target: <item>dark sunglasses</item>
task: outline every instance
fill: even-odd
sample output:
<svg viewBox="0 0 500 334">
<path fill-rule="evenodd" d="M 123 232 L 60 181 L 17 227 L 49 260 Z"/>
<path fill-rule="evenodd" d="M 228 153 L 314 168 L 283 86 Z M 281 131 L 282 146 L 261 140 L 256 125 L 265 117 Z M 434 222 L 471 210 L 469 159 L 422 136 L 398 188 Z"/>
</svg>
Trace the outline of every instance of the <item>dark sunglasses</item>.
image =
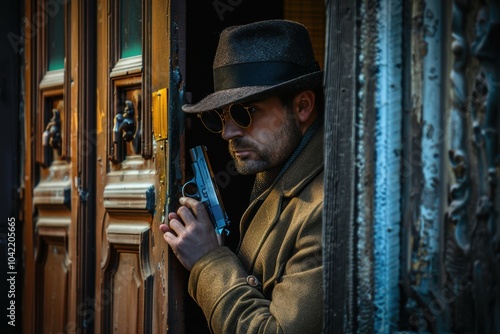
<svg viewBox="0 0 500 334">
<path fill-rule="evenodd" d="M 225 112 L 218 110 L 212 110 L 199 113 L 197 116 L 201 121 L 204 126 L 210 131 L 214 133 L 221 133 L 225 124 L 224 115 Z M 232 119 L 239 127 L 246 128 L 250 126 L 252 121 L 251 117 L 251 113 L 253 112 L 255 107 L 249 105 L 248 107 L 238 103 L 230 105 L 227 111 Z"/>
</svg>

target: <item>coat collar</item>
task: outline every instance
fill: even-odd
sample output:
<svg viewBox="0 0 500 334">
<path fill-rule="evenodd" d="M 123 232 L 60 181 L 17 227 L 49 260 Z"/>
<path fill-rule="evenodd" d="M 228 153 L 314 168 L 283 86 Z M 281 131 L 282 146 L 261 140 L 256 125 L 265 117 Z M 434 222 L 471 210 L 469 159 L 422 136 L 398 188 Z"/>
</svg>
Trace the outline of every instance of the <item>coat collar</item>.
<svg viewBox="0 0 500 334">
<path fill-rule="evenodd" d="M 272 228 L 277 222 L 279 218 L 284 197 L 292 197 L 299 193 L 315 176 L 323 170 L 323 127 L 321 126 L 312 137 L 303 150 L 294 161 L 273 187 L 266 191 L 253 201 L 243 215 L 240 226 L 242 240 L 238 251 L 240 258 L 250 261 L 244 264 L 249 272 L 253 268 L 256 256 Z"/>
<path fill-rule="evenodd" d="M 283 174 L 274 187 L 284 194 L 285 197 L 293 197 L 323 169 L 324 162 L 323 155 L 323 144 L 324 138 L 323 133 L 323 126 L 321 125 L 302 151 L 284 174 Z"/>
<path fill-rule="evenodd" d="M 298 155 L 286 169 L 286 171 L 282 174 L 278 175 L 278 179 L 275 184 L 258 196 L 255 200 L 251 202 L 250 207 L 259 201 L 263 201 L 273 189 L 275 189 L 281 192 L 287 197 L 294 197 L 317 173 L 323 169 L 323 145 L 324 137 L 323 124 L 321 123 L 315 125 L 316 129 L 306 144 L 306 145 Z M 322 122 L 322 120 L 318 120 L 318 122 Z"/>
</svg>

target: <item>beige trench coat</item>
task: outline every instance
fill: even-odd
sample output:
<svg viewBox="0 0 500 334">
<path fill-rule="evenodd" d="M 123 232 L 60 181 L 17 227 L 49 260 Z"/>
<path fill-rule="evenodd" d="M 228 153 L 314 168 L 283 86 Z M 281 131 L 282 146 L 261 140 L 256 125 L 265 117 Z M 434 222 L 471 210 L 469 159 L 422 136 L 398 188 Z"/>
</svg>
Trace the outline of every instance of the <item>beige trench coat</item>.
<svg viewBox="0 0 500 334">
<path fill-rule="evenodd" d="M 213 333 L 235 334 L 246 333 L 294 333 L 305 334 L 322 332 L 322 252 L 321 245 L 323 194 L 323 131 L 319 130 L 313 137 L 281 178 L 268 193 L 267 197 L 262 201 L 264 194 L 253 201 L 243 216 L 240 227 L 242 239 L 236 254 L 226 247 L 220 247 L 204 256 L 196 263 L 191 272 L 189 282 L 189 293 L 202 309 L 208 321 L 210 329 Z M 254 208 L 259 208 L 253 215 Z"/>
</svg>

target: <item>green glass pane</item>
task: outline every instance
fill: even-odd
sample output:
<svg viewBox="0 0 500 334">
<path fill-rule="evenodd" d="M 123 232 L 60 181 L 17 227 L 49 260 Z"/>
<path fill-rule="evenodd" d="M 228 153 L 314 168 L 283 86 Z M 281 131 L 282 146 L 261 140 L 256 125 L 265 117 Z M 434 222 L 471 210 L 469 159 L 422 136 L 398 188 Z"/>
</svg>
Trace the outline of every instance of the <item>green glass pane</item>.
<svg viewBox="0 0 500 334">
<path fill-rule="evenodd" d="M 120 36 L 121 58 L 136 56 L 142 54 L 142 5 L 141 0 L 120 0 Z"/>
<path fill-rule="evenodd" d="M 64 13 L 63 6 L 60 6 L 58 10 L 48 16 L 48 70 L 56 70 L 64 68 Z"/>
</svg>

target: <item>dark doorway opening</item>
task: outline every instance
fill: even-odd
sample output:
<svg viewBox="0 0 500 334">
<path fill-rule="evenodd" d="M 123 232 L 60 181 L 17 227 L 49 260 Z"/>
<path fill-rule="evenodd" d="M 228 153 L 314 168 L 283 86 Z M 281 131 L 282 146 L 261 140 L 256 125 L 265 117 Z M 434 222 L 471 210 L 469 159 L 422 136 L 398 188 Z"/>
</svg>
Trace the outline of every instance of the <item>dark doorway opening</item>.
<svg viewBox="0 0 500 334">
<path fill-rule="evenodd" d="M 188 0 L 186 4 L 186 72 L 184 76 L 186 99 L 188 103 L 196 103 L 213 91 L 212 65 L 220 33 L 226 27 L 244 24 L 267 19 L 283 19 L 283 1 L 246 0 L 232 1 L 225 0 L 205 1 Z M 227 142 L 222 139 L 220 135 L 208 132 L 195 115 L 186 115 L 185 138 L 186 173 L 189 179 L 191 174 L 189 149 L 198 145 L 205 145 L 224 205 L 231 224 L 229 228 L 230 232 L 225 243 L 229 248 L 235 250 L 239 241 L 239 221 L 248 205 L 254 177 L 235 174 L 227 147 Z M 186 302 L 186 333 L 208 333 L 207 324 L 201 311 L 190 297 Z"/>
</svg>

